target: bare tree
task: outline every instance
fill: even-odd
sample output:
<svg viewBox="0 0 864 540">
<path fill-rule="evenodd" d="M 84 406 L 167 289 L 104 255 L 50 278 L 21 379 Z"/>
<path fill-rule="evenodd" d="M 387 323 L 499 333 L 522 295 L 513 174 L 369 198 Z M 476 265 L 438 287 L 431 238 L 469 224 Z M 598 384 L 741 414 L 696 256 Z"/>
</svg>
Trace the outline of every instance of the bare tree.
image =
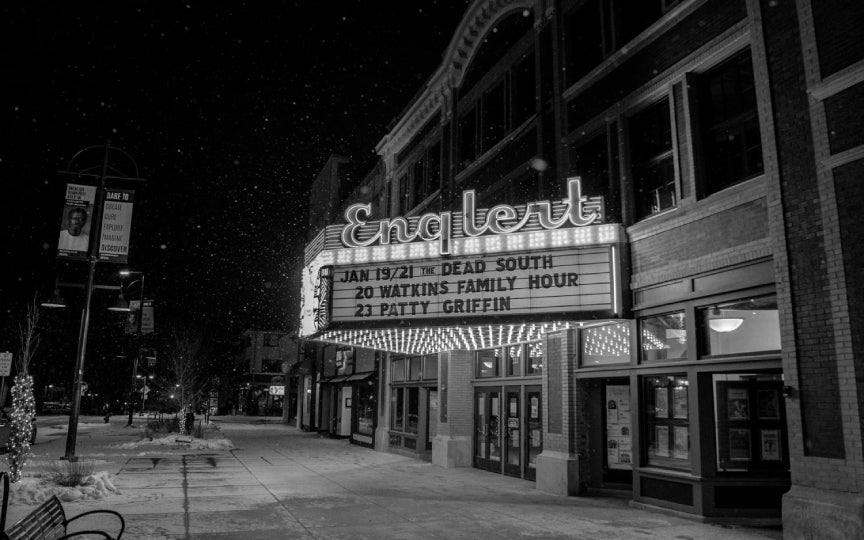
<svg viewBox="0 0 864 540">
<path fill-rule="evenodd" d="M 17 482 L 21 477 L 21 473 L 29 456 L 35 416 L 35 402 L 33 392 L 33 380 L 29 372 L 29 368 L 41 340 L 39 333 L 39 319 L 40 315 L 35 296 L 32 303 L 27 306 L 27 311 L 24 323 L 19 326 L 19 353 L 16 359 L 17 372 L 12 389 L 13 401 L 13 408 L 11 418 L 9 450 L 7 457 L 10 471 L 10 481 Z"/>
<path fill-rule="evenodd" d="M 202 372 L 202 368 L 204 364 L 203 357 L 202 339 L 194 335 L 188 330 L 183 329 L 174 332 L 170 338 L 165 351 L 167 372 L 166 378 L 164 382 L 165 386 L 173 390 L 179 402 L 181 410 L 189 407 L 193 407 L 204 394 L 204 378 Z"/>
</svg>

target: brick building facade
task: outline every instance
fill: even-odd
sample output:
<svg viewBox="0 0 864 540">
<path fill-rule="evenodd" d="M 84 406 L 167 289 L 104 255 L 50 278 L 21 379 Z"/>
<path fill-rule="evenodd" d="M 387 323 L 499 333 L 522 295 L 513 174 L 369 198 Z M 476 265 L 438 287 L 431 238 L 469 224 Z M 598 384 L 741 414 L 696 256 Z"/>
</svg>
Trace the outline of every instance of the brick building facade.
<svg viewBox="0 0 864 540">
<path fill-rule="evenodd" d="M 311 231 L 307 252 L 305 332 L 312 340 L 380 350 L 375 448 L 424 456 L 443 467 L 473 466 L 534 480 L 538 489 L 566 495 L 629 492 L 635 504 L 662 507 L 709 519 L 781 521 L 788 538 L 850 538 L 864 536 L 864 457 L 862 453 L 862 346 L 862 249 L 860 245 L 864 137 L 860 129 L 864 91 L 864 41 L 857 30 L 864 21 L 864 8 L 850 1 L 698 0 L 631 2 L 622 0 L 479 0 L 470 4 L 439 66 L 377 147 L 381 162 L 364 181 L 363 200 L 350 196 L 341 204 L 370 203 L 377 221 L 406 216 L 408 230 L 374 243 L 368 227 L 348 246 L 339 224 Z M 475 192 L 480 222 L 497 212 L 509 226 L 545 201 L 566 203 L 575 176 L 585 197 L 602 197 L 602 223 L 622 230 L 615 240 L 573 243 L 575 253 L 610 245 L 611 303 L 593 311 L 569 304 L 541 312 L 541 303 L 524 315 L 467 313 L 462 318 L 404 316 L 396 318 L 337 315 L 332 276 L 351 260 L 375 269 L 377 258 L 399 253 L 406 269 L 417 259 L 441 269 L 460 254 L 411 259 L 409 248 L 428 254 L 450 216 L 464 228 L 465 191 Z M 515 236 L 500 226 L 476 238 L 495 247 Z M 558 253 L 516 243 L 496 253 Z M 357 298 L 373 298 L 379 289 L 360 287 Z"/>
</svg>

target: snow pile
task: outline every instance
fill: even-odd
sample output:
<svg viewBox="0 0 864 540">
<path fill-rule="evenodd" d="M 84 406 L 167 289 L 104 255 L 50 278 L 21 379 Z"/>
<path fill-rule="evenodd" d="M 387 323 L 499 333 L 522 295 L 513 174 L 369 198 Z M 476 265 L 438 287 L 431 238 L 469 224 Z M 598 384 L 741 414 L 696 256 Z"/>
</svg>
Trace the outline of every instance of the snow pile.
<svg viewBox="0 0 864 540">
<path fill-rule="evenodd" d="M 137 449 L 149 446 L 165 446 L 173 448 L 179 448 L 197 450 L 209 449 L 218 450 L 230 450 L 235 448 L 233 444 L 229 439 L 223 438 L 196 438 L 189 436 L 174 434 L 159 438 L 147 439 L 124 443 L 114 446 L 117 448 L 126 450 Z"/>
<path fill-rule="evenodd" d="M 66 502 L 87 499 L 100 500 L 111 494 L 119 494 L 113 476 L 105 471 L 99 471 L 84 478 L 81 486 L 67 487 L 57 485 L 52 477 L 47 475 L 25 476 L 18 482 L 10 485 L 10 504 L 37 505 L 55 495 L 62 501 Z"/>
</svg>

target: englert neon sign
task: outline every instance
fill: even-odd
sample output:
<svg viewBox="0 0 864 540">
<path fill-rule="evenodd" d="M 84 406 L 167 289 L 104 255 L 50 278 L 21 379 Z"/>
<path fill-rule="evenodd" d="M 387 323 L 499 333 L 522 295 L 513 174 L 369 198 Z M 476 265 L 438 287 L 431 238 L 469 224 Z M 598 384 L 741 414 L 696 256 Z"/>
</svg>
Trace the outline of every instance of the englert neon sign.
<svg viewBox="0 0 864 540">
<path fill-rule="evenodd" d="M 480 216 L 476 209 L 476 190 L 463 191 L 462 220 L 462 233 L 468 237 L 477 237 L 488 233 L 497 234 L 510 234 L 520 232 L 534 216 L 539 226 L 546 230 L 554 230 L 569 224 L 576 227 L 584 227 L 601 221 L 601 209 L 596 207 L 585 207 L 590 199 L 582 194 L 580 177 L 568 178 L 568 196 L 561 201 L 565 206 L 564 212 L 558 217 L 553 217 L 552 203 L 548 200 L 527 203 L 524 215 L 520 219 L 516 207 L 504 204 L 495 206 Z M 439 214 L 429 213 L 420 217 L 413 232 L 406 218 L 400 217 L 378 221 L 377 230 L 369 237 L 363 240 L 359 239 L 359 232 L 366 226 L 372 205 L 363 203 L 350 206 L 345 213 L 347 224 L 342 230 L 341 239 L 344 246 L 353 248 L 390 244 L 393 238 L 396 243 L 409 243 L 418 240 L 428 241 L 439 240 L 440 254 L 447 255 L 451 253 L 451 241 L 453 237 L 453 224 L 452 213 L 448 211 Z"/>
</svg>

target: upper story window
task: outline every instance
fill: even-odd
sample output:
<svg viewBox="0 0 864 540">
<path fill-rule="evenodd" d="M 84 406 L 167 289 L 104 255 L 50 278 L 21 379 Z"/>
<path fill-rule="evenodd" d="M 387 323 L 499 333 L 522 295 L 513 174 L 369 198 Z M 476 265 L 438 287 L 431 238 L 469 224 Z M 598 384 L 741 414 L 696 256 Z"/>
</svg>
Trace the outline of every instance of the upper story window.
<svg viewBox="0 0 864 540">
<path fill-rule="evenodd" d="M 698 77 L 697 88 L 700 134 L 704 164 L 704 177 L 700 195 L 706 196 L 763 173 L 764 169 L 753 72 L 749 48 L 732 57 Z"/>
<path fill-rule="evenodd" d="M 418 154 L 399 178 L 398 182 L 399 196 L 397 211 L 397 215 L 405 215 L 435 192 L 440 186 L 441 164 L 441 141 L 437 141 Z"/>
<path fill-rule="evenodd" d="M 535 66 L 533 50 L 528 50 L 508 69 L 475 99 L 461 106 L 462 110 L 457 123 L 458 128 L 460 164 L 462 168 L 468 166 L 484 153 L 493 147 L 509 133 L 524 123 L 536 110 Z"/>
<path fill-rule="evenodd" d="M 422 381 L 432 381 L 437 380 L 438 359 L 437 355 L 427 355 L 425 356 L 417 356 L 396 358 L 391 361 L 391 375 L 390 380 L 394 383 L 416 383 Z"/>
<path fill-rule="evenodd" d="M 635 191 L 634 197 L 636 218 L 641 219 L 664 211 L 675 206 L 677 201 L 671 130 L 671 120 L 668 99 L 664 99 L 631 117 L 629 127 L 631 169 Z"/>
<path fill-rule="evenodd" d="M 604 197 L 605 219 L 610 222 L 619 222 L 621 218 L 620 206 L 616 186 L 618 179 L 612 175 L 609 147 L 615 148 L 608 139 L 606 130 L 605 130 L 586 141 L 581 141 L 570 148 L 570 176 L 577 176 L 581 177 L 582 193 L 588 197 L 599 196 Z"/>
<path fill-rule="evenodd" d="M 565 14 L 566 82 L 568 86 L 573 85 L 594 68 L 602 63 L 604 59 L 627 44 L 682 1 L 680 0 L 586 0 Z"/>
</svg>

